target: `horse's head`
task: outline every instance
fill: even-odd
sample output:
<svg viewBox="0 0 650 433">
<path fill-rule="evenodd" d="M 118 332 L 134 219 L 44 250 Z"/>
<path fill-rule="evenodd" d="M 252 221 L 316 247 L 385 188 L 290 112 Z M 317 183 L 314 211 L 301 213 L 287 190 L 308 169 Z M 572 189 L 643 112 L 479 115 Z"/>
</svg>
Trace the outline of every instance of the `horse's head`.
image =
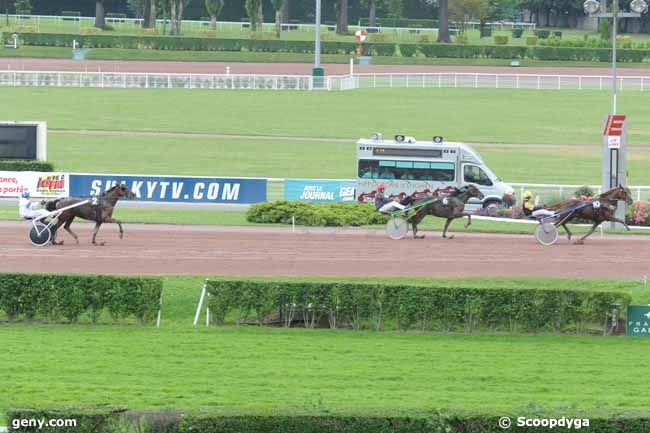
<svg viewBox="0 0 650 433">
<path fill-rule="evenodd" d="M 472 198 L 473 197 L 482 200 L 484 197 L 483 193 L 474 185 L 470 184 L 465 187 L 465 191 L 464 191 L 468 198 Z"/>
<path fill-rule="evenodd" d="M 124 184 L 117 184 L 108 189 L 104 194 L 104 196 L 109 197 L 125 197 L 131 199 L 135 197 L 135 193 L 134 193 Z"/>
<path fill-rule="evenodd" d="M 629 190 L 621 185 L 611 189 L 603 194 L 603 198 L 615 200 L 621 200 L 626 202 L 626 204 L 631 205 L 633 201 Z"/>
</svg>

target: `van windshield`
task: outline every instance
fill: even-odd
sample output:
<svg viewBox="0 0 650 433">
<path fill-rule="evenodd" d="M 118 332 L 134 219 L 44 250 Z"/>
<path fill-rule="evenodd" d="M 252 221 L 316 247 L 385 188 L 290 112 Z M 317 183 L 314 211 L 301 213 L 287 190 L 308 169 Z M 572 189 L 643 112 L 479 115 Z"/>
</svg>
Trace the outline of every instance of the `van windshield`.
<svg viewBox="0 0 650 433">
<path fill-rule="evenodd" d="M 451 162 L 402 161 L 400 160 L 359 160 L 358 167 L 358 177 L 368 179 L 389 179 L 430 181 L 451 182 L 455 181 L 455 165 Z"/>
</svg>

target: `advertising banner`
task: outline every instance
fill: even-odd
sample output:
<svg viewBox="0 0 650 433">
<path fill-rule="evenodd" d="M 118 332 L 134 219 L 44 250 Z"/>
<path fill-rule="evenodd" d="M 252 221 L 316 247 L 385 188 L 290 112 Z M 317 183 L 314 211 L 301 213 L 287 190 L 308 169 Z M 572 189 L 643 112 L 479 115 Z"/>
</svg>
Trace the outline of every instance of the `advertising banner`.
<svg viewBox="0 0 650 433">
<path fill-rule="evenodd" d="M 643 336 L 647 337 L 650 336 L 650 305 L 629 305 L 628 308 L 626 332 L 627 336 Z"/>
<path fill-rule="evenodd" d="M 201 177 L 157 176 L 135 175 L 120 175 L 76 174 L 72 173 L 70 177 L 70 194 L 74 196 L 98 195 L 118 183 L 124 184 L 135 193 L 135 200 L 146 201 L 187 203 L 223 203 L 250 204 L 266 201 L 267 193 L 267 179 Z"/>
<path fill-rule="evenodd" d="M 285 199 L 314 202 L 354 202 L 355 190 L 356 183 L 353 181 L 319 180 L 301 179 L 287 179 L 285 182 Z"/>
<path fill-rule="evenodd" d="M 17 198 L 23 192 L 28 191 L 33 198 L 51 198 L 64 197 L 69 195 L 69 176 L 67 173 L 51 172 L 28 172 L 0 171 L 0 197 Z"/>
</svg>

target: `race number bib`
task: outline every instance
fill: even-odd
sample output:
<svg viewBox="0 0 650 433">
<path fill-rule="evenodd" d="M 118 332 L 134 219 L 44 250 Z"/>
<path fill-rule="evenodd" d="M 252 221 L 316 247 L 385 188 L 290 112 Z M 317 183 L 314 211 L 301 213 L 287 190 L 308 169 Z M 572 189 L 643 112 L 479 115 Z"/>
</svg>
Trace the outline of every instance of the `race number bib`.
<svg viewBox="0 0 650 433">
<path fill-rule="evenodd" d="M 601 205 L 600 201 L 599 200 L 595 200 L 592 205 L 594 209 L 599 209 Z"/>
<path fill-rule="evenodd" d="M 449 203 L 448 197 L 447 199 L 446 197 L 442 199 L 442 201 L 443 205 L 447 206 Z"/>
</svg>

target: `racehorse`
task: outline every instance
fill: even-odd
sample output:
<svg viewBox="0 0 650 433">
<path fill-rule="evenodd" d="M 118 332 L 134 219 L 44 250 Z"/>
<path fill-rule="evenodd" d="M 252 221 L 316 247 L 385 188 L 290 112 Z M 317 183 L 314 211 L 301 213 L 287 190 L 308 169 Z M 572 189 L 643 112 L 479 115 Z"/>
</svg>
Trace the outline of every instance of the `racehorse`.
<svg viewBox="0 0 650 433">
<path fill-rule="evenodd" d="M 452 220 L 465 216 L 469 217 L 465 229 L 471 225 L 471 215 L 464 213 L 464 207 L 468 200 L 473 197 L 483 199 L 483 195 L 476 186 L 470 184 L 460 189 L 456 189 L 448 196 L 437 200 L 416 210 L 416 213 L 408 220 L 412 225 L 414 238 L 419 239 L 424 238 L 424 235 L 417 236 L 417 226 L 427 214 L 447 219 L 444 228 L 442 236 L 445 239 L 452 239 L 454 235 L 447 237 L 446 232 Z"/>
<path fill-rule="evenodd" d="M 81 205 L 65 211 L 59 215 L 57 223 L 53 230 L 53 238 L 52 243 L 55 245 L 62 245 L 64 241 L 56 242 L 57 229 L 63 225 L 64 229 L 74 238 L 77 244 L 79 243 L 78 236 L 69 228 L 75 217 L 77 217 L 88 220 L 95 221 L 95 226 L 93 231 L 92 242 L 93 245 L 104 245 L 104 242 L 96 243 L 96 237 L 100 226 L 104 223 L 117 223 L 120 234 L 120 239 L 123 239 L 123 228 L 120 220 L 116 220 L 112 218 L 113 211 L 119 199 L 123 197 L 132 198 L 136 196 L 126 185 L 120 184 L 116 184 L 98 197 L 92 197 L 88 203 Z M 46 202 L 46 210 L 52 211 L 66 207 L 87 200 L 83 198 L 71 197 Z"/>
<path fill-rule="evenodd" d="M 629 206 L 633 201 L 628 190 L 620 185 L 588 200 L 576 199 L 570 199 L 550 206 L 546 209 L 553 210 L 569 209 L 574 206 L 578 208 L 571 212 L 565 217 L 561 217 L 559 225 L 566 231 L 569 241 L 573 235 L 566 225 L 569 221 L 577 218 L 592 221 L 593 224 L 589 232 L 576 241 L 575 244 L 583 244 L 585 239 L 592 234 L 601 223 L 605 221 L 617 222 L 623 225 L 629 231 L 630 229 L 624 220 L 621 220 L 615 217 L 617 201 L 624 200 Z"/>
</svg>

